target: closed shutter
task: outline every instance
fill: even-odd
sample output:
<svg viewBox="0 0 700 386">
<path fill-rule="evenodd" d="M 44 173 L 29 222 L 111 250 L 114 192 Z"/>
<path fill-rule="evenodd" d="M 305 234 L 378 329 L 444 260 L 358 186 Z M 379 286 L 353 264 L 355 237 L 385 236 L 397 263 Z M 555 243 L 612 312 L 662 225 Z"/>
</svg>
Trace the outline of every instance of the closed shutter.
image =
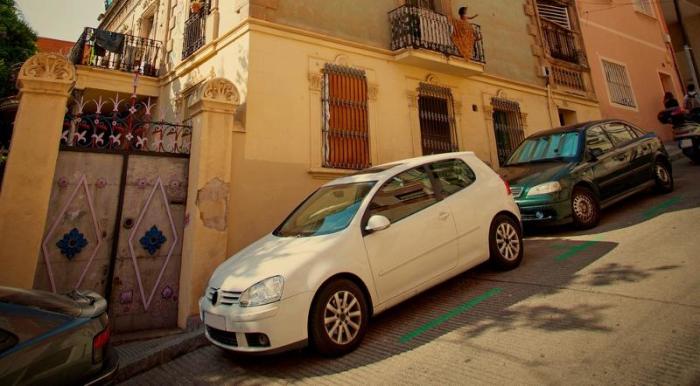
<svg viewBox="0 0 700 386">
<path fill-rule="evenodd" d="M 366 75 L 364 71 L 344 66 L 325 64 L 323 71 L 323 92 L 322 96 L 323 120 L 322 128 L 323 142 L 323 167 L 350 169 L 362 169 L 370 166 L 369 134 L 368 113 L 367 106 L 368 100 Z"/>
<path fill-rule="evenodd" d="M 540 19 L 548 21 L 567 29 L 571 30 L 571 25 L 568 10 L 566 6 L 556 4 L 549 2 L 541 1 L 537 1 L 538 12 Z"/>
</svg>

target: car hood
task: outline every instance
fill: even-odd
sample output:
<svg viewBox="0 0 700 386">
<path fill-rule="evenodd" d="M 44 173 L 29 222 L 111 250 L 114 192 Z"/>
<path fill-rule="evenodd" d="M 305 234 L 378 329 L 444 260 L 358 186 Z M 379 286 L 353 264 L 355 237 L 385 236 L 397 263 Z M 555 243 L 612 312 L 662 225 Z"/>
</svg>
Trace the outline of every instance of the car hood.
<svg viewBox="0 0 700 386">
<path fill-rule="evenodd" d="M 551 181 L 557 181 L 569 175 L 576 164 L 575 162 L 542 162 L 540 163 L 529 163 L 503 167 L 499 170 L 499 174 L 512 186 L 517 186 L 530 187 Z"/>
<path fill-rule="evenodd" d="M 278 275 L 288 278 L 295 272 L 308 266 L 309 262 L 318 256 L 322 256 L 344 232 L 340 232 L 335 234 L 310 237 L 278 237 L 271 234 L 264 237 L 229 258 L 215 270 L 209 282 L 209 286 L 232 291 L 242 292 L 254 284 L 264 279 Z"/>
</svg>

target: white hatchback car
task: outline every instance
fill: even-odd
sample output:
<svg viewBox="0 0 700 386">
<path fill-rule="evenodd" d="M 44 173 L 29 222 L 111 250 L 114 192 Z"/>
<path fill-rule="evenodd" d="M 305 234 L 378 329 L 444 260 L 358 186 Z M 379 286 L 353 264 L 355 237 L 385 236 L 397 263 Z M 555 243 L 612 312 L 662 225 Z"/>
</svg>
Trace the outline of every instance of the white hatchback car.
<svg viewBox="0 0 700 386">
<path fill-rule="evenodd" d="M 512 269 L 519 265 L 523 255 L 520 214 L 507 186 L 500 177 L 470 151 L 421 157 L 370 168 L 326 184 L 304 200 L 276 230 L 229 258 L 216 269 L 199 304 L 207 338 L 217 346 L 238 352 L 274 352 L 311 343 L 319 353 L 330 356 L 342 355 L 356 348 L 365 334 L 370 316 L 380 312 L 489 259 L 500 269 Z"/>
</svg>

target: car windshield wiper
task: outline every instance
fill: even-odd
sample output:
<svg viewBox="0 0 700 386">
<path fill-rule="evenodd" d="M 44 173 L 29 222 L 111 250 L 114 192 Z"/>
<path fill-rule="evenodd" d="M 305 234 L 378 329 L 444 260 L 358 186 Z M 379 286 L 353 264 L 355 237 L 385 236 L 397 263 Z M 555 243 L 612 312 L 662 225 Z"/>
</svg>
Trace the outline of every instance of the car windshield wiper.
<svg viewBox="0 0 700 386">
<path fill-rule="evenodd" d="M 542 159 L 536 159 L 523 162 L 514 163 L 510 163 L 506 165 L 508 166 L 514 166 L 526 164 L 536 163 L 555 162 L 563 161 L 568 157 L 564 157 L 560 156 L 559 157 L 555 157 Z"/>
</svg>

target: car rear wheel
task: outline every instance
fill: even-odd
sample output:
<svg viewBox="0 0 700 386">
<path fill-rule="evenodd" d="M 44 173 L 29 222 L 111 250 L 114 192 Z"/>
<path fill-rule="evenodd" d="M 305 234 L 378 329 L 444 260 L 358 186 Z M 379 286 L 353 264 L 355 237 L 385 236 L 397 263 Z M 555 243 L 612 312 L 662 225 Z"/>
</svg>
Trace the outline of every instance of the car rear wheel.
<svg viewBox="0 0 700 386">
<path fill-rule="evenodd" d="M 509 270 L 517 267 L 521 263 L 524 251 L 521 227 L 519 223 L 511 217 L 506 215 L 498 215 L 491 224 L 489 240 L 490 256 L 490 262 L 497 268 L 501 270 Z"/>
<path fill-rule="evenodd" d="M 668 193 L 674 190 L 674 183 L 672 174 L 670 169 L 666 163 L 656 160 L 654 167 L 654 177 L 656 190 L 661 193 Z"/>
<path fill-rule="evenodd" d="M 367 302 L 361 289 L 352 281 L 345 279 L 340 279 L 327 284 L 321 289 L 316 297 L 312 306 L 309 323 L 309 332 L 312 343 L 317 351 L 324 356 L 335 357 L 341 356 L 350 352 L 357 348 L 365 335 L 369 318 Z"/>
<path fill-rule="evenodd" d="M 571 200 L 573 222 L 575 227 L 581 229 L 589 229 L 595 227 L 598 223 L 600 219 L 600 207 L 597 199 L 594 194 L 589 188 L 579 187 L 574 189 Z"/>
</svg>

